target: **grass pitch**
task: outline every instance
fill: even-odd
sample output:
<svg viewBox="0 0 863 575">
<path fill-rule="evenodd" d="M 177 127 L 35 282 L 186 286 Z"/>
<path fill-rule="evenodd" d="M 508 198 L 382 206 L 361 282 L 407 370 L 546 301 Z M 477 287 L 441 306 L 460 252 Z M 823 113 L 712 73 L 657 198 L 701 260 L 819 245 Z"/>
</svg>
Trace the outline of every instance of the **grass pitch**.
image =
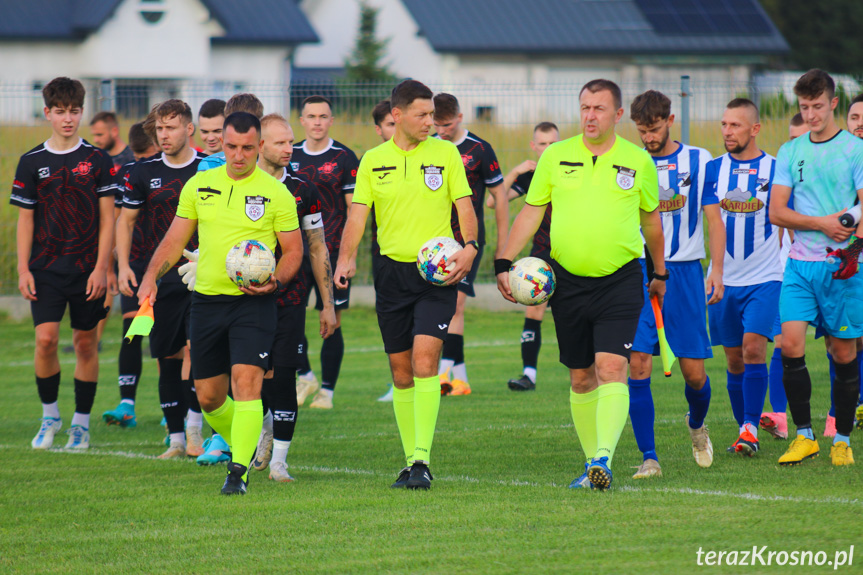
<svg viewBox="0 0 863 575">
<path fill-rule="evenodd" d="M 344 315 L 345 360 L 331 413 L 302 408 L 288 460 L 295 483 L 278 485 L 253 470 L 246 497 L 220 497 L 225 467 L 200 468 L 190 461 L 159 461 L 154 458 L 164 450 L 154 362 L 146 359 L 137 402 L 138 427 L 130 430 L 104 426 L 98 416 L 117 404 L 116 362 L 121 326 L 114 315 L 106 333 L 89 452 L 36 452 L 29 447 L 41 413 L 32 374 L 33 332 L 31 323 L 0 322 L 0 456 L 0 573 L 220 573 L 253 572 L 336 573 L 578 573 L 683 573 L 698 569 L 696 551 L 744 550 L 764 546 L 773 551 L 825 551 L 828 558 L 860 542 L 860 467 L 832 468 L 828 440 L 820 437 L 821 457 L 795 468 L 781 468 L 776 462 L 788 443 L 762 437 L 762 451 L 752 460 L 724 453 L 737 436 L 725 388 L 724 358 L 720 347 L 708 365 L 714 395 L 707 420 L 715 450 L 715 465 L 707 470 L 696 467 L 683 417 L 687 409 L 678 368 L 668 380 L 655 368 L 656 438 L 664 477 L 640 482 L 629 478 L 641 459 L 628 424 L 614 459 L 614 486 L 609 493 L 567 490 L 568 483 L 583 471 L 583 461 L 569 414 L 567 372 L 558 362 L 551 316 L 545 322 L 537 391 L 526 394 L 508 391 L 505 380 L 520 373 L 519 339 L 522 314 L 467 311 L 467 355 L 473 395 L 443 398 L 432 456 L 435 479 L 430 493 L 388 489 L 403 461 L 391 405 L 374 401 L 387 389 L 388 369 L 372 309 L 352 309 Z M 819 437 L 829 403 L 829 381 L 821 342 L 809 341 L 808 360 L 813 380 L 813 415 Z M 71 421 L 73 356 L 64 355 L 60 403 L 65 430 Z M 795 568 L 753 565 L 710 567 L 713 573 L 779 573 Z M 313 363 L 319 365 L 320 340 L 314 334 L 316 321 L 308 321 Z M 834 567 L 802 567 L 799 572 L 826 572 Z M 61 346 L 71 342 L 71 331 L 63 328 Z M 860 573 L 859 564 L 839 570 Z M 54 442 L 65 445 L 64 433 Z"/>
</svg>

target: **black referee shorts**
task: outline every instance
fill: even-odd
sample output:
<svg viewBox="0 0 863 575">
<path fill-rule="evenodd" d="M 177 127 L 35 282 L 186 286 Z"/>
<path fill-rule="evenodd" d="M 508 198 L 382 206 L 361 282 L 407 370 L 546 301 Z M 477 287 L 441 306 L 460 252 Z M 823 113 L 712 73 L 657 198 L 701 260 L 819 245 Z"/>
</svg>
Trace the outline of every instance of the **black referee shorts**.
<svg viewBox="0 0 863 575">
<path fill-rule="evenodd" d="M 212 296 L 192 293 L 190 329 L 192 369 L 195 379 L 204 379 L 231 372 L 231 367 L 236 364 L 255 365 L 267 372 L 271 367 L 271 353 L 276 330 L 277 315 L 275 294 L 252 296 L 247 295 L 235 296 L 220 295 Z"/>
<path fill-rule="evenodd" d="M 474 288 L 476 277 L 477 277 L 484 251 L 484 246 L 480 245 L 478 248 L 476 256 L 473 261 L 471 269 L 468 273 L 457 285 L 458 291 L 464 293 L 469 297 L 475 297 L 475 288 Z"/>
<path fill-rule="evenodd" d="M 104 296 L 92 301 L 87 301 L 87 283 L 92 272 L 64 274 L 43 270 L 31 270 L 34 280 L 37 300 L 30 302 L 34 327 L 44 323 L 61 322 L 68 303 L 71 327 L 76 330 L 87 331 L 94 329 L 107 314 Z"/>
<path fill-rule="evenodd" d="M 192 294 L 183 283 L 162 281 L 159 285 L 156 301 L 153 307 L 154 324 L 149 337 L 151 358 L 166 358 L 172 356 L 184 348 L 188 337 L 188 329 Z"/>
<path fill-rule="evenodd" d="M 559 361 L 570 369 L 585 369 L 594 364 L 596 353 L 602 352 L 620 355 L 628 359 L 637 328 L 644 299 L 642 284 L 643 274 L 638 260 L 634 259 L 610 275 L 603 277 L 586 277 L 573 275 L 555 261 L 551 261 L 557 280 L 557 286 L 551 300 L 560 354 Z"/>
<path fill-rule="evenodd" d="M 306 314 L 306 306 L 300 305 L 290 305 L 292 306 L 277 307 L 277 326 L 272 351 L 272 365 L 276 367 L 300 367 L 302 363 Z"/>
<path fill-rule="evenodd" d="M 457 301 L 457 290 L 455 286 L 435 286 L 425 281 L 420 275 L 414 262 L 398 262 L 386 256 L 381 256 L 375 259 L 374 282 L 376 293 L 376 310 L 385 350 L 387 354 L 399 353 L 411 349 L 415 335 L 426 335 L 445 340 L 450 322 L 455 312 Z"/>
</svg>

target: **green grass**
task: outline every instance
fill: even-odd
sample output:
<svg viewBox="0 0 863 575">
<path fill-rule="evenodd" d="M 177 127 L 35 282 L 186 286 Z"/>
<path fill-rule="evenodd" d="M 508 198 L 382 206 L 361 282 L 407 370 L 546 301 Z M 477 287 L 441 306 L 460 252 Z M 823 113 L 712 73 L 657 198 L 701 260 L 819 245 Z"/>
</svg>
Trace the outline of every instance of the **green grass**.
<svg viewBox="0 0 863 575">
<path fill-rule="evenodd" d="M 295 483 L 277 485 L 260 472 L 251 472 L 249 494 L 240 499 L 219 496 L 225 467 L 199 468 L 189 461 L 155 461 L 163 450 L 154 361 L 146 360 L 138 398 L 138 428 L 130 430 L 103 426 L 98 415 L 117 404 L 116 365 L 120 326 L 115 315 L 106 333 L 89 453 L 37 452 L 28 447 L 41 415 L 32 374 L 33 330 L 29 323 L 0 322 L 2 486 L 0 490 L 0 573 L 220 573 L 224 572 L 367 573 L 575 573 L 587 568 L 593 573 L 684 573 L 696 568 L 696 550 L 740 550 L 765 545 L 771 550 L 838 551 L 859 543 L 860 469 L 831 467 L 828 440 L 820 439 L 822 457 L 796 468 L 780 468 L 776 461 L 788 444 L 767 438 L 757 458 L 745 459 L 724 453 L 737 435 L 726 393 L 722 352 L 707 364 L 713 384 L 713 400 L 708 420 L 716 452 L 713 468 L 697 468 L 683 421 L 686 405 L 679 369 L 669 380 L 654 372 L 657 444 L 664 477 L 640 482 L 630 479 L 631 469 L 641 461 L 628 424 L 614 460 L 615 484 L 608 494 L 567 490 L 584 465 L 569 414 L 567 372 L 558 362 L 551 317 L 546 319 L 537 392 L 511 393 L 504 383 L 520 371 L 519 342 L 521 314 L 467 311 L 467 355 L 473 395 L 443 398 L 433 452 L 434 483 L 430 493 L 388 489 L 401 465 L 401 451 L 391 406 L 374 401 L 386 389 L 388 370 L 372 309 L 351 309 L 344 317 L 346 355 L 332 413 L 301 409 L 297 431 L 288 459 Z M 814 384 L 813 407 L 816 428 L 820 433 L 830 400 L 822 342 L 809 342 L 809 363 Z M 72 356 L 64 355 L 60 405 L 66 429 L 72 412 Z M 714 573 L 784 573 L 775 567 L 712 567 Z M 309 321 L 309 336 L 315 364 L 320 346 Z M 826 566 L 802 568 L 800 573 L 833 570 Z M 64 327 L 62 345 L 71 342 L 71 333 Z"/>
</svg>

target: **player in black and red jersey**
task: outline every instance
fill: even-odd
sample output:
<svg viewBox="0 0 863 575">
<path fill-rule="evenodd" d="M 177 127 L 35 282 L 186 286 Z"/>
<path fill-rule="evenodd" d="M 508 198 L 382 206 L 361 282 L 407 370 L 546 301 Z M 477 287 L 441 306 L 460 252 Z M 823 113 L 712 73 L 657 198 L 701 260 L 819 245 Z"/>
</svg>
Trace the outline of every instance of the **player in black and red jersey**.
<svg viewBox="0 0 863 575">
<path fill-rule="evenodd" d="M 107 154 L 80 138 L 78 134 L 85 96 L 84 87 L 79 81 L 60 76 L 43 88 L 44 114 L 53 129 L 48 140 L 22 156 L 17 167 L 10 203 L 19 208 L 16 235 L 19 292 L 30 302 L 36 335 L 35 372 L 37 387 L 43 409 L 42 426 L 30 445 L 36 449 L 49 449 L 62 425 L 57 401 L 60 382 L 60 365 L 57 352 L 60 324 L 68 303 L 76 357 L 74 377 L 76 407 L 66 448 L 85 449 L 89 446 L 89 419 L 98 381 L 97 323 L 105 317 L 104 301 L 113 235 L 113 201 L 115 186 L 111 173 L 112 164 Z"/>
<path fill-rule="evenodd" d="M 353 151 L 329 137 L 329 131 L 333 122 L 331 102 L 322 96 L 312 96 L 303 101 L 300 119 L 307 138 L 295 145 L 291 164 L 296 173 L 315 184 L 320 195 L 327 246 L 333 270 L 338 257 L 341 237 L 353 194 L 359 161 Z M 333 405 L 333 395 L 344 353 L 344 343 L 340 326 L 341 312 L 349 306 L 350 287 L 343 290 L 335 289 L 336 327 L 334 333 L 324 341 L 321 351 L 322 376 L 321 389 L 310 404 L 312 408 L 331 409 Z M 318 388 L 318 382 L 309 363 L 305 342 L 304 363 L 298 373 L 297 392 L 299 406 Z M 317 299 L 316 308 L 321 311 L 323 298 L 315 285 Z"/>
<path fill-rule="evenodd" d="M 434 122 L 437 137 L 450 141 L 456 145 L 461 155 L 469 184 L 473 193 L 472 200 L 478 223 L 478 252 L 470 272 L 458 285 L 458 301 L 455 315 L 450 323 L 447 338 L 444 344 L 440 365 L 441 393 L 445 395 L 467 395 L 471 393 L 464 357 L 464 311 L 467 297 L 475 297 L 474 285 L 485 245 L 484 198 L 486 188 L 497 201 L 495 211 L 498 235 L 495 255 L 503 249 L 509 225 L 509 215 L 502 175 L 495 153 L 490 144 L 462 127 L 463 116 L 456 98 L 450 94 L 440 93 L 434 97 Z M 453 208 L 452 224 L 455 240 L 464 243 L 459 227 L 457 213 Z"/>
<path fill-rule="evenodd" d="M 292 129 L 285 118 L 277 114 L 271 114 L 261 118 L 262 138 L 258 166 L 284 183 L 294 196 L 297 203 L 297 214 L 306 239 L 305 248 L 310 264 L 310 269 L 302 265 L 294 278 L 277 292 L 278 323 L 276 336 L 271 354 L 273 369 L 265 375 L 262 395 L 268 407 L 253 465 L 258 471 L 270 466 L 269 478 L 281 482 L 294 481 L 287 469 L 286 458 L 293 436 L 297 416 L 296 373 L 303 360 L 306 304 L 313 277 L 319 293 L 323 294 L 323 308 L 320 314 L 320 336 L 326 340 L 337 327 L 333 293 L 334 287 L 330 259 L 326 244 L 321 201 L 316 187 L 303 178 L 293 173 L 291 165 L 294 137 Z"/>
<path fill-rule="evenodd" d="M 514 378 L 508 381 L 508 388 L 514 391 L 527 391 L 535 389 L 538 358 L 541 342 L 541 325 L 547 306 L 547 302 L 539 305 L 526 307 L 524 325 L 521 337 L 521 352 L 523 363 L 523 375 L 519 378 Z M 504 178 L 504 187 L 507 191 L 507 199 L 510 200 L 527 194 L 536 166 L 536 160 L 525 160 L 508 173 Z M 550 122 L 541 122 L 535 126 L 530 146 L 538 160 L 547 147 L 560 140 L 559 130 L 555 124 Z M 550 230 L 552 209 L 549 203 L 541 224 L 534 236 L 534 240 L 530 255 L 550 262 Z M 493 198 L 489 197 L 486 203 L 489 207 L 493 206 Z"/>
<path fill-rule="evenodd" d="M 117 224 L 117 249 L 120 291 L 125 297 L 122 303 L 124 314 L 137 308 L 136 289 L 156 248 L 164 237 L 173 220 L 183 186 L 197 172 L 198 164 L 204 156 L 188 145 L 193 128 L 191 108 L 184 101 L 172 99 L 162 103 L 155 111 L 157 143 L 163 153 L 137 163 L 132 169 L 127 179 L 121 214 Z M 170 437 L 168 450 L 160 458 L 195 456 L 203 454 L 201 433 L 202 417 L 197 409 L 199 421 L 189 420 L 184 434 L 184 423 L 190 394 L 184 390 L 192 385 L 183 381 L 182 368 L 188 337 L 186 325 L 191 302 L 191 294 L 181 280 L 175 268 L 162 277 L 157 301 L 153 308 L 155 322 L 149 338 L 152 357 L 159 361 L 159 397 Z M 116 411 L 123 417 L 130 413 L 134 418 L 134 404 L 124 399 L 115 411 L 103 414 L 107 422 Z M 132 241 L 137 226 L 140 230 L 141 242 Z M 197 248 L 197 237 L 193 236 L 189 249 Z"/>
</svg>

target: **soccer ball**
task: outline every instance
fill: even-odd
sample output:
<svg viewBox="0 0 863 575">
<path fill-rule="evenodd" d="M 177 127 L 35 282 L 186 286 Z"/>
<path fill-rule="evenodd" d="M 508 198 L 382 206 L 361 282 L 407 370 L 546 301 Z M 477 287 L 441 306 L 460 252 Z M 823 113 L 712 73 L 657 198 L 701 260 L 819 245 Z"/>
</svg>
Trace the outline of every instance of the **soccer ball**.
<svg viewBox="0 0 863 575">
<path fill-rule="evenodd" d="M 528 257 L 516 261 L 509 270 L 509 283 L 512 296 L 521 304 L 532 306 L 546 302 L 554 292 L 556 285 L 556 279 L 552 268 L 546 261 L 535 257 Z"/>
<path fill-rule="evenodd" d="M 226 259 L 226 271 L 231 281 L 239 287 L 259 287 L 265 285 L 270 279 L 276 268 L 275 256 L 268 246 L 255 240 L 245 240 L 238 243 L 229 250 Z"/>
<path fill-rule="evenodd" d="M 425 280 L 434 285 L 442 286 L 451 272 L 446 268 L 452 256 L 463 248 L 456 240 L 448 237 L 436 237 L 426 242 L 419 251 L 417 258 L 417 267 L 420 274 Z"/>
</svg>

